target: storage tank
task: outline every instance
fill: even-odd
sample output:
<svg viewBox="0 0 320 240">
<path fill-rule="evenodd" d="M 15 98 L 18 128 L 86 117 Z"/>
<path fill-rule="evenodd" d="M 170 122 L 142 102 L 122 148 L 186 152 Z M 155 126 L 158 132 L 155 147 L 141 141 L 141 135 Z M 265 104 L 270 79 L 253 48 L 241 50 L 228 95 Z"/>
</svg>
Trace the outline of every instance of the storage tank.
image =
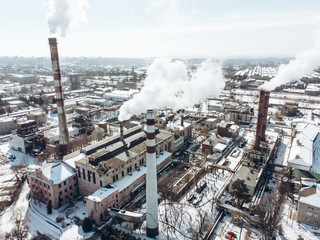
<svg viewBox="0 0 320 240">
<path fill-rule="evenodd" d="M 16 123 L 16 119 L 7 117 L 8 118 L 0 118 L 0 134 L 2 135 L 11 134 L 13 130 L 15 130 Z"/>
<path fill-rule="evenodd" d="M 45 112 L 40 110 L 40 111 L 29 112 L 27 115 L 27 119 L 30 120 L 34 120 L 36 121 L 38 126 L 41 127 L 45 125 L 47 121 L 46 113 Z"/>
</svg>

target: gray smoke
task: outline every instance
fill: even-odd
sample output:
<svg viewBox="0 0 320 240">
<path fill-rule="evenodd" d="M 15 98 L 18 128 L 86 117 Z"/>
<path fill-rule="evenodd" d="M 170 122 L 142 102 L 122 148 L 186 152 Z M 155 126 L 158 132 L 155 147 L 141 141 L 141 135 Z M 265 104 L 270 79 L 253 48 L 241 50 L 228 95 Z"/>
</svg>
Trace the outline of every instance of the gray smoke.
<svg viewBox="0 0 320 240">
<path fill-rule="evenodd" d="M 181 108 L 189 107 L 209 97 L 214 97 L 219 95 L 225 84 L 222 69 L 220 65 L 209 60 L 203 61 L 196 71 L 191 73 L 191 77 L 188 73 L 187 67 L 183 62 L 179 61 L 172 62 L 168 59 L 162 58 L 154 61 L 148 69 L 146 78 L 144 82 L 144 86 L 141 91 L 130 100 L 124 103 L 124 104 L 120 109 L 119 120 L 121 121 L 129 119 L 133 115 L 137 115 L 147 111 L 146 109 L 168 107 L 177 110 Z"/>
<path fill-rule="evenodd" d="M 294 60 L 292 60 L 286 65 L 281 65 L 278 72 L 277 76 L 273 78 L 268 82 L 259 87 L 261 89 L 271 91 L 280 85 L 285 84 L 293 80 L 298 80 L 304 75 L 313 71 L 316 67 L 320 65 L 320 31 L 316 34 L 315 43 L 313 48 L 302 52 L 297 55 Z"/>
<path fill-rule="evenodd" d="M 65 38 L 68 29 L 74 25 L 82 23 L 87 23 L 86 14 L 84 9 L 88 4 L 86 0 L 45 0 L 48 4 L 50 12 L 47 16 L 47 21 L 50 33 L 50 34 L 54 34 L 58 33 Z"/>
</svg>

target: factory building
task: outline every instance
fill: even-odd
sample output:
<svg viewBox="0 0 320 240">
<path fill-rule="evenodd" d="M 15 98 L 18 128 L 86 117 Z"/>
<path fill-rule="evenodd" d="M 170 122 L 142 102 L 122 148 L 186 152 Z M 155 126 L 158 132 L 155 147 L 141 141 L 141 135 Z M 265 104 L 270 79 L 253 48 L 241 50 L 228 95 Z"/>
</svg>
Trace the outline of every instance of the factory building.
<svg viewBox="0 0 320 240">
<path fill-rule="evenodd" d="M 87 196 L 87 212 L 97 225 L 108 218 L 107 208 L 112 207 L 120 207 L 127 203 L 140 189 L 144 185 L 146 177 L 147 146 L 146 141 L 148 133 L 143 132 L 141 126 L 137 126 L 124 131 L 120 131 L 120 135 L 116 135 L 88 146 L 80 150 L 80 155 L 73 157 L 66 156 L 65 161 L 74 166 L 77 172 L 79 191 L 80 195 Z M 155 153 L 157 170 L 159 171 L 171 163 L 171 154 L 174 148 L 174 138 L 172 134 L 163 130 L 155 129 Z"/>
<path fill-rule="evenodd" d="M 233 108 L 228 110 L 228 117 L 230 121 L 235 121 L 233 122 L 239 123 L 241 124 L 250 122 L 252 117 L 253 117 L 254 113 L 253 108 L 251 108 L 248 106 L 238 106 L 240 107 Z"/>
<path fill-rule="evenodd" d="M 119 135 L 117 135 L 98 142 L 80 150 L 81 153 L 83 153 L 83 157 L 75 162 L 75 166 L 77 170 L 78 176 L 80 194 L 86 196 L 91 194 L 100 188 L 114 183 L 133 172 L 146 163 L 146 133 L 142 131 L 141 126 L 138 126 L 123 132 L 123 141 Z M 169 132 L 161 130 L 156 130 L 156 154 L 158 155 L 165 151 L 172 152 L 174 147 L 173 136 Z"/>
</svg>

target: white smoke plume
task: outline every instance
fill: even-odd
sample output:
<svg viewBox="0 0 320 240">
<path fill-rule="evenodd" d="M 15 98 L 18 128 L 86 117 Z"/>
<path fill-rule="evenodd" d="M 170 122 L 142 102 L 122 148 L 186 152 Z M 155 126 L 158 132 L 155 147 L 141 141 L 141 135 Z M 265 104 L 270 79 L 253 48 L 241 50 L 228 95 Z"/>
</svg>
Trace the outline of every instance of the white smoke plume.
<svg viewBox="0 0 320 240">
<path fill-rule="evenodd" d="M 138 94 L 128 101 L 120 108 L 119 121 L 123 121 L 128 119 L 133 115 L 137 115 L 147 111 L 147 109 L 167 107 L 177 110 L 183 108 L 192 106 L 200 101 L 210 97 L 218 96 L 224 87 L 225 83 L 221 66 L 217 63 L 207 60 L 201 63 L 197 70 L 189 75 L 186 65 L 180 61 L 171 62 L 169 59 L 161 58 L 162 59 L 157 59 L 148 67 L 147 76 L 144 82 L 144 86 Z"/>
<path fill-rule="evenodd" d="M 316 67 L 320 65 L 320 31 L 316 34 L 315 43 L 313 48 L 302 52 L 297 55 L 294 60 L 292 60 L 286 65 L 281 65 L 279 68 L 278 74 L 268 82 L 259 87 L 259 88 L 267 91 L 271 91 L 280 85 L 285 84 L 293 80 L 299 80 L 303 75 L 308 73 L 315 69 Z"/>
<path fill-rule="evenodd" d="M 50 34 L 54 34 L 59 33 L 63 37 L 65 37 L 67 32 L 69 28 L 75 25 L 83 23 L 87 24 L 87 20 L 86 16 L 85 7 L 88 6 L 87 0 L 46 0 L 49 8 L 50 12 L 47 16 L 47 21 L 50 33 Z"/>
</svg>

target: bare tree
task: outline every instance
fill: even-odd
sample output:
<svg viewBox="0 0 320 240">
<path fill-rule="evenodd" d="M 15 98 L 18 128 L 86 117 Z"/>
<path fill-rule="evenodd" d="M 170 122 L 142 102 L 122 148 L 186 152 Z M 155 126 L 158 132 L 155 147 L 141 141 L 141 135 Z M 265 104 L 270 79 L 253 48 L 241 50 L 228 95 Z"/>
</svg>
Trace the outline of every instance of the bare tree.
<svg viewBox="0 0 320 240">
<path fill-rule="evenodd" d="M 279 227 L 279 223 L 282 217 L 281 217 L 280 213 L 282 204 L 284 199 L 284 195 L 278 193 L 280 192 L 276 191 L 272 191 L 269 195 L 262 200 L 259 205 L 255 210 L 255 214 L 258 220 L 257 224 L 264 237 L 266 240 L 270 239 L 273 235 L 275 230 Z"/>
<path fill-rule="evenodd" d="M 19 209 L 14 211 L 12 216 L 11 219 L 12 220 L 15 222 L 15 226 L 12 230 L 12 231 L 6 234 L 5 235 L 5 239 L 14 240 L 22 240 L 26 239 L 28 235 L 28 231 L 26 227 L 24 226 L 23 221 L 22 213 L 22 209 Z"/>
</svg>

